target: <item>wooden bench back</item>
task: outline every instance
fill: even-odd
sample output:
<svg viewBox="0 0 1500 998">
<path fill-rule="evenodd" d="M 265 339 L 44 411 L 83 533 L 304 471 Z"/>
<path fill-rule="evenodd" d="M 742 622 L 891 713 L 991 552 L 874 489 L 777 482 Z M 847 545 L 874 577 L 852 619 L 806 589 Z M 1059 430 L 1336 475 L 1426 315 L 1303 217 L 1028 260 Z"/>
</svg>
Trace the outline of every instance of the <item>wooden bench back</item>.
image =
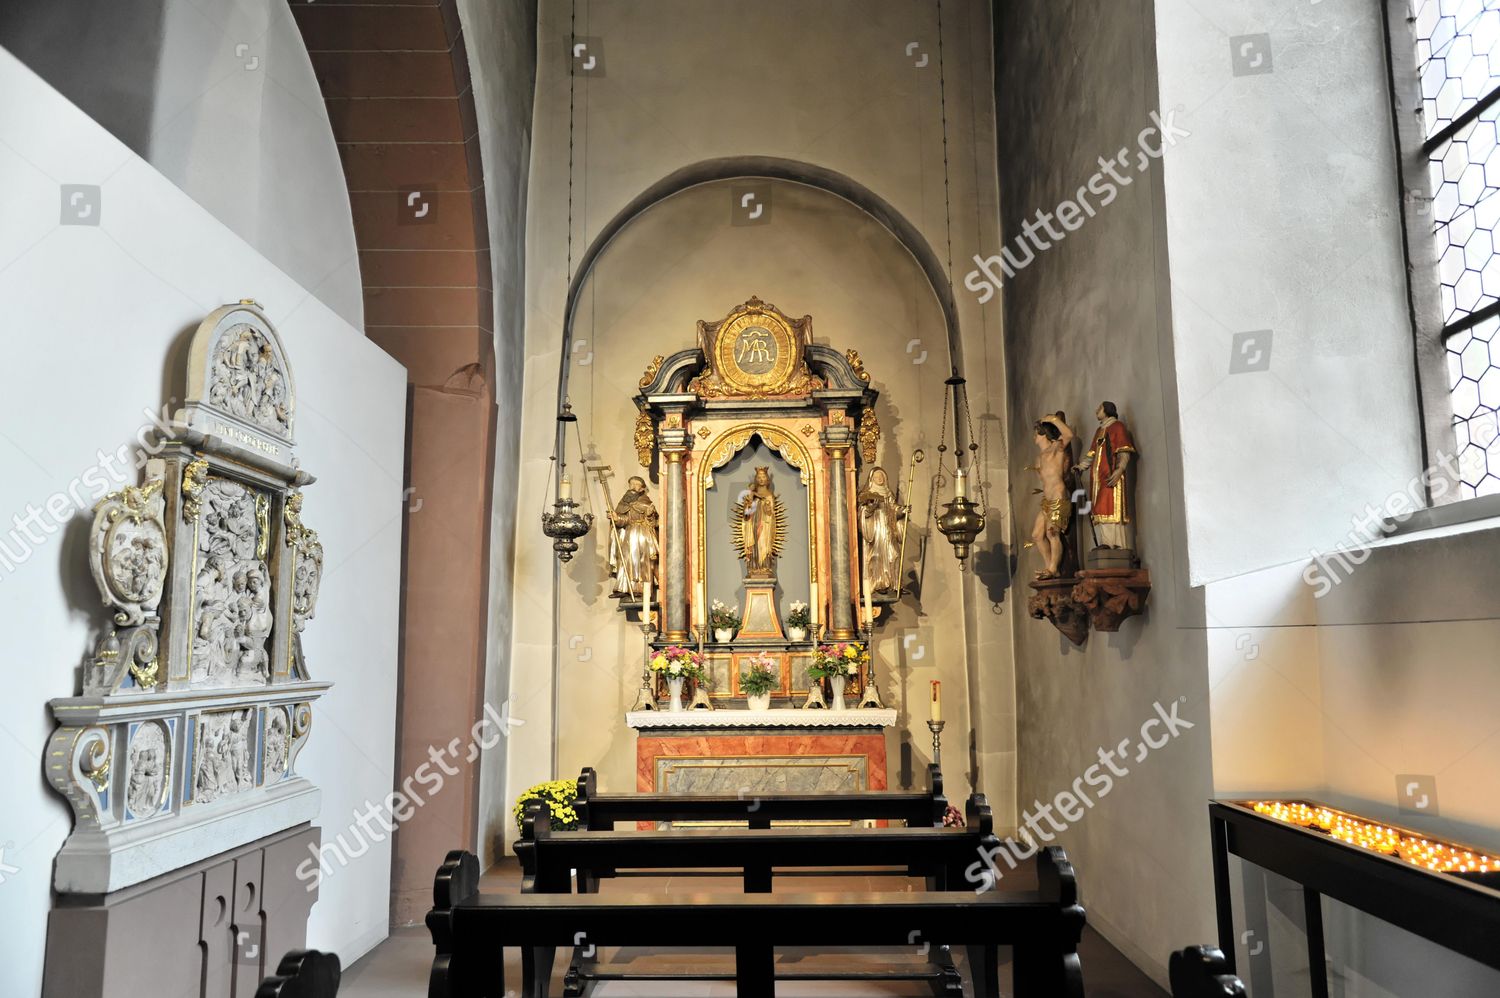
<svg viewBox="0 0 1500 998">
<path fill-rule="evenodd" d="M 998 995 L 998 947 L 1012 945 L 1018 998 L 1083 998 L 1082 973 L 1076 950 L 1085 921 L 1071 864 L 1062 849 L 1050 846 L 1037 854 L 1039 890 L 1028 892 L 837 893 L 756 895 L 560 894 L 478 894 L 479 864 L 470 852 L 450 851 L 434 882 L 434 907 L 426 917 L 436 951 L 430 982 L 429 998 L 472 998 L 503 993 L 503 947 L 519 947 L 524 954 L 579 945 L 735 947 L 741 994 L 770 994 L 775 946 L 872 946 L 902 948 L 922 944 L 967 945 L 976 995 Z M 524 975 L 523 995 L 546 995 L 551 958 L 538 958 Z"/>
<path fill-rule="evenodd" d="M 673 830 L 662 832 L 552 831 L 549 808 L 543 801 L 529 801 L 523 815 L 522 834 L 515 847 L 525 876 L 523 891 L 542 893 L 568 893 L 574 870 L 584 892 L 590 879 L 612 876 L 618 868 L 689 870 L 729 868 L 743 871 L 746 892 L 769 892 L 773 868 L 902 867 L 912 876 L 933 877 L 937 888 L 963 889 L 962 871 L 999 845 L 993 834 L 993 814 L 983 795 L 973 795 L 966 804 L 966 827 L 870 828 L 785 827 L 773 829 L 726 828 Z"/>
<path fill-rule="evenodd" d="M 286 954 L 278 965 L 276 973 L 263 981 L 255 993 L 255 998 L 336 998 L 341 976 L 341 964 L 337 955 L 313 950 L 295 950 Z"/>
<path fill-rule="evenodd" d="M 1172 998 L 1244 998 L 1246 991 L 1242 981 L 1230 972 L 1227 959 L 1219 948 L 1206 946 L 1193 946 L 1172 954 L 1169 963 L 1169 976 Z"/>
</svg>

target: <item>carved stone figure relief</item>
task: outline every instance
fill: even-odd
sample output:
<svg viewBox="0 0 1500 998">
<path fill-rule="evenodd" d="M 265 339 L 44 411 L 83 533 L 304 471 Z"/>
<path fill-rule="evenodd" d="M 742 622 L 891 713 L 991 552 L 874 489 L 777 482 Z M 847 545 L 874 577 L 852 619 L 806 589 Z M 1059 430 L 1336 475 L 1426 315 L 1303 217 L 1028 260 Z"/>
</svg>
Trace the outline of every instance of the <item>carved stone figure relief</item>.
<svg viewBox="0 0 1500 998">
<path fill-rule="evenodd" d="M 254 739 L 254 709 L 247 709 L 205 713 L 199 717 L 197 741 L 194 753 L 193 799 L 198 803 L 209 803 L 222 797 L 253 788 L 255 781 L 252 746 Z"/>
<path fill-rule="evenodd" d="M 268 710 L 267 714 L 264 759 L 264 768 L 267 782 L 285 773 L 288 765 L 291 730 L 290 719 L 286 708 L 277 707 Z"/>
<path fill-rule="evenodd" d="M 301 520 L 302 494 L 294 491 L 288 495 L 283 517 L 286 543 L 295 553 L 293 574 L 292 619 L 294 633 L 301 634 L 309 620 L 314 617 L 323 568 L 324 550 L 316 531 L 304 525 Z"/>
<path fill-rule="evenodd" d="M 215 349 L 209 383 L 209 402 L 229 413 L 284 436 L 289 434 L 291 413 L 285 373 L 278 365 L 275 353 L 269 341 L 261 331 L 248 324 L 237 324 L 222 332 Z"/>
<path fill-rule="evenodd" d="M 116 607 L 116 624 L 128 626 L 141 624 L 147 614 L 154 614 L 162 596 L 167 573 L 168 553 L 164 519 L 163 480 L 154 479 L 139 487 L 129 487 L 105 496 L 96 506 L 90 538 L 90 560 L 95 579 L 105 603 Z"/>
<path fill-rule="evenodd" d="M 128 752 L 128 779 L 126 797 L 130 813 L 139 818 L 153 816 L 161 809 L 170 763 L 169 743 L 163 726 L 158 723 L 143 723 L 135 731 L 130 741 Z"/>
<path fill-rule="evenodd" d="M 86 525 L 89 568 L 105 609 L 80 670 L 75 660 L 59 664 L 57 675 L 76 675 L 78 694 L 49 701 L 57 726 L 46 743 L 44 777 L 70 806 L 75 824 L 51 868 L 52 885 L 59 895 L 105 896 L 318 818 L 318 788 L 296 772 L 299 753 L 308 745 L 314 705 L 332 684 L 313 678 L 302 656 L 302 633 L 316 608 L 325 559 L 317 534 L 301 525 L 299 486 L 313 482 L 295 453 L 295 385 L 283 342 L 256 302 L 244 299 L 209 313 L 186 344 L 184 377 L 163 392 L 179 405 L 169 432 L 143 451 L 139 478 L 98 500 Z M 102 958 L 70 930 L 57 938 L 91 965 Z"/>
<path fill-rule="evenodd" d="M 197 547 L 198 568 L 194 583 L 194 606 L 192 650 L 192 681 L 206 685 L 224 685 L 265 682 L 269 675 L 268 639 L 274 620 L 269 567 L 264 560 L 264 526 L 257 512 L 264 499 L 246 486 L 224 479 L 212 479 L 202 492 L 202 508 Z"/>
</svg>

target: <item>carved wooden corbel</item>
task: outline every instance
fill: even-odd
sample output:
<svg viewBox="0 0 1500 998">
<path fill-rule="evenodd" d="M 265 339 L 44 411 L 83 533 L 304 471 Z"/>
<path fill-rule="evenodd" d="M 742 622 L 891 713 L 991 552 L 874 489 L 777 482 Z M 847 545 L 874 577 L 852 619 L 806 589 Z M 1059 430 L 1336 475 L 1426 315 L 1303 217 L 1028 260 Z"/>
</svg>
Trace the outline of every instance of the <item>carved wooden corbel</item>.
<svg viewBox="0 0 1500 998">
<path fill-rule="evenodd" d="M 1031 618 L 1048 620 L 1070 641 L 1076 646 L 1081 646 L 1087 638 L 1089 627 L 1089 619 L 1085 608 L 1077 603 L 1073 594 L 1079 580 L 1073 577 L 1033 580 L 1029 585 L 1034 591 L 1028 600 L 1027 609 Z"/>
<path fill-rule="evenodd" d="M 1116 632 L 1123 621 L 1142 612 L 1151 588 L 1148 570 L 1137 569 L 1085 569 L 1070 593 L 1072 602 L 1087 611 L 1092 630 L 1104 632 Z"/>
</svg>

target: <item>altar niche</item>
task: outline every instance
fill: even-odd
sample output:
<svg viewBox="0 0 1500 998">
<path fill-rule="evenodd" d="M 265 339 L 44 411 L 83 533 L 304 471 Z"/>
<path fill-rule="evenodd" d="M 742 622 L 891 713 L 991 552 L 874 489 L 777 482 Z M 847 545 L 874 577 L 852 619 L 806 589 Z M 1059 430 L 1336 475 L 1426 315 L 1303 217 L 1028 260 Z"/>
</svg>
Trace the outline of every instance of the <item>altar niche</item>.
<svg viewBox="0 0 1500 998">
<path fill-rule="evenodd" d="M 779 551 L 772 559 L 767 575 L 754 579 L 755 564 L 727 544 L 705 544 L 708 599 L 716 598 L 740 607 L 745 618 L 740 631 L 744 637 L 785 638 L 779 613 L 772 629 L 753 621 L 747 601 L 747 582 L 769 583 L 778 609 L 797 601 L 809 602 L 812 598 L 810 566 L 810 494 L 800 472 L 757 437 L 712 475 L 712 486 L 704 490 L 705 541 L 710 536 L 740 540 L 742 521 L 737 509 L 754 501 L 752 490 L 758 469 L 763 469 L 781 512 Z"/>
<path fill-rule="evenodd" d="M 782 707 L 809 691 L 806 672 L 816 641 L 856 639 L 860 630 L 855 606 L 862 587 L 855 495 L 862 464 L 873 465 L 879 436 L 875 391 L 857 353 L 811 343 L 811 316 L 796 319 L 753 297 L 720 320 L 697 323 L 698 347 L 653 359 L 640 380 L 634 441 L 641 466 L 654 471 L 659 484 L 660 612 L 655 645 L 692 643 L 705 653 L 713 701 L 743 697 L 738 685 L 745 659 L 766 654 L 780 665 L 781 685 L 771 693 Z M 708 617 L 715 599 L 738 609 L 744 620 L 732 642 L 711 642 Z M 784 622 L 794 601 L 809 604 L 810 627 L 804 640 L 789 641 Z"/>
</svg>

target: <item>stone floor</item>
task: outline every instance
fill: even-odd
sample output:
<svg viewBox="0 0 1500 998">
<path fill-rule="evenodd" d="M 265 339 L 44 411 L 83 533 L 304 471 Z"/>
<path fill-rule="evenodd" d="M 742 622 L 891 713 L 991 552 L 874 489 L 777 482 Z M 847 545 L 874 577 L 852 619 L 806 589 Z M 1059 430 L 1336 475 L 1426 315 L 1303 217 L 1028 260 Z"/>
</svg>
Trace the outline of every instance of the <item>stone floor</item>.
<svg viewBox="0 0 1500 998">
<path fill-rule="evenodd" d="M 390 937 L 345 971 L 340 998 L 420 998 L 425 997 L 433 947 L 424 927 L 396 929 Z M 1086 929 L 1080 949 L 1088 998 L 1166 998 L 1163 991 L 1090 928 Z M 728 951 L 669 949 L 654 950 L 602 948 L 601 963 L 611 969 L 679 973 L 732 971 L 733 955 Z M 776 954 L 779 972 L 803 973 L 827 967 L 894 970 L 923 963 L 915 952 L 779 949 Z M 775 893 L 798 893 L 828 890 L 861 891 L 909 891 L 921 885 L 903 876 L 853 872 L 842 875 L 782 875 L 775 882 Z M 605 981 L 594 989 L 595 998 L 734 996 L 733 982 Z M 739 877 L 709 875 L 687 877 L 626 875 L 603 884 L 602 892 L 731 892 L 739 890 Z M 778 984 L 778 998 L 809 996 L 931 995 L 925 985 L 910 981 L 889 983 L 788 981 Z M 513 892 L 519 888 L 519 871 L 512 860 L 493 869 L 482 880 L 485 892 Z M 519 989 L 519 954 L 507 949 L 505 962 L 508 988 Z M 1009 996 L 1009 952 L 1001 950 L 1001 990 Z M 559 953 L 553 993 L 559 994 L 567 960 Z M 1019 869 L 1007 875 L 1017 891 L 1035 887 L 1020 880 Z"/>
</svg>

